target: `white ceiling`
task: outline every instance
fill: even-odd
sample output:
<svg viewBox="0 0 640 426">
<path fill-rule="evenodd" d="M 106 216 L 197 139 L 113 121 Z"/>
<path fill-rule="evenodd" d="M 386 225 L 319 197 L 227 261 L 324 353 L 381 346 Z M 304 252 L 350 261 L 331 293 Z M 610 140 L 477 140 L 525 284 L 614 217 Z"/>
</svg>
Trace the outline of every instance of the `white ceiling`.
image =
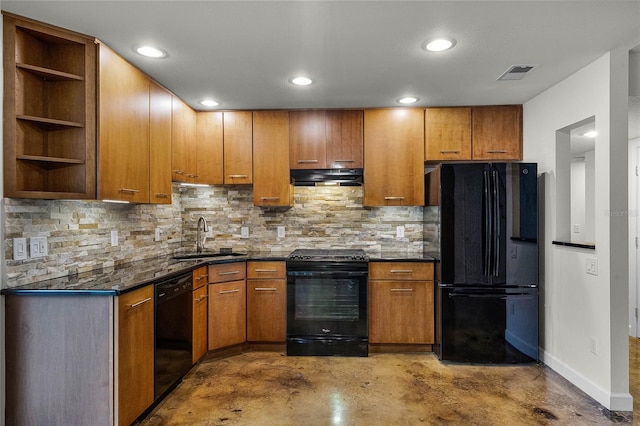
<svg viewBox="0 0 640 426">
<path fill-rule="evenodd" d="M 396 106 L 395 100 L 405 94 L 420 97 L 419 106 L 523 103 L 614 48 L 630 49 L 640 44 L 640 0 L 570 1 L 251 1 L 3 1 L 1 9 L 97 37 L 197 109 L 204 109 L 197 102 L 206 96 L 221 102 L 224 109 L 383 107 Z M 438 35 L 454 36 L 458 45 L 448 53 L 428 53 L 420 48 L 425 40 Z M 145 59 L 132 52 L 132 45 L 152 42 L 166 50 L 170 56 L 164 60 Z M 495 81 L 506 69 L 515 64 L 534 64 L 539 65 L 521 81 Z M 299 73 L 305 73 L 316 81 L 310 86 L 301 88 L 290 85 L 287 78 Z"/>
</svg>

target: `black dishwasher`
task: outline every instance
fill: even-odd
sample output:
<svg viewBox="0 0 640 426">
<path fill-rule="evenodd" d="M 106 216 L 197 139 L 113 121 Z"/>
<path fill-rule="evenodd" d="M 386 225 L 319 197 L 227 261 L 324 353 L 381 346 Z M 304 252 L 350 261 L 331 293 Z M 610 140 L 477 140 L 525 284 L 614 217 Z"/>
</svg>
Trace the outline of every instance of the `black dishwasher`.
<svg viewBox="0 0 640 426">
<path fill-rule="evenodd" d="M 182 378 L 192 367 L 192 272 L 155 283 L 155 340 L 154 363 L 154 397 L 156 401 L 164 396 L 169 392 L 180 382 Z"/>
</svg>

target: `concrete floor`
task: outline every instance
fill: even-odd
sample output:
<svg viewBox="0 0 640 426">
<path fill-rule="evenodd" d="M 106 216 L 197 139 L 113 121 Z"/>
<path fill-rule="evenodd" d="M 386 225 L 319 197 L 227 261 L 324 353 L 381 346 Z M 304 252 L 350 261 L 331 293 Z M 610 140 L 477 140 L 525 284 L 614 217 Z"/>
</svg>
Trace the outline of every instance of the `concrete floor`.
<svg viewBox="0 0 640 426">
<path fill-rule="evenodd" d="M 551 424 L 574 425 L 631 424 L 631 413 L 611 413 L 556 373 L 541 365 L 517 366 L 476 366 L 443 364 L 432 354 L 372 354 L 367 358 L 329 357 L 288 357 L 278 352 L 248 352 L 240 355 L 199 363 L 184 380 L 141 424 L 146 425 L 308 425 L 530 425 Z M 634 396 L 634 411 L 640 408 L 640 345 L 637 339 L 630 339 L 631 368 L 631 391 Z"/>
</svg>

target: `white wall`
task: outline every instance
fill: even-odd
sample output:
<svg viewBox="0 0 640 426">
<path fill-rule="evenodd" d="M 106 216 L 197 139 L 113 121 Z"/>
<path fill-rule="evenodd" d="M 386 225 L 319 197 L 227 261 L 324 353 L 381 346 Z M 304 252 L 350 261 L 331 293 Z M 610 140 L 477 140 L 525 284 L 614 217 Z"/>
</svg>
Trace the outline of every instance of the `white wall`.
<svg viewBox="0 0 640 426">
<path fill-rule="evenodd" d="M 524 161 L 538 162 L 544 208 L 541 232 L 541 333 L 540 340 L 542 360 L 610 410 L 632 411 L 632 398 L 628 391 L 628 297 L 627 190 L 628 52 L 621 49 L 609 53 L 524 104 Z M 595 168 L 595 250 L 580 249 L 551 245 L 558 234 L 556 214 L 556 131 L 594 115 L 597 133 Z M 586 258 L 596 258 L 598 262 L 598 276 L 586 275 Z M 592 341 L 596 341 L 596 354 L 591 353 Z"/>
</svg>

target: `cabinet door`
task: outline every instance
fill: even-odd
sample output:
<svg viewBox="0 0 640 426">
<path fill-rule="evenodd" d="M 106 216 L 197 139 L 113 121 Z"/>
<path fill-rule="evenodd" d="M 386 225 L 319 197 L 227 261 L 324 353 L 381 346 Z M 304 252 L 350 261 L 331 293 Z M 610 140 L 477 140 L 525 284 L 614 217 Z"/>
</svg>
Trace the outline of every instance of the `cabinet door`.
<svg viewBox="0 0 640 426">
<path fill-rule="evenodd" d="M 207 302 L 208 298 L 207 286 L 203 286 L 193 291 L 193 316 L 192 339 L 192 361 L 194 364 L 207 352 L 207 316 L 208 306 Z"/>
<path fill-rule="evenodd" d="M 471 160 L 471 108 L 463 107 L 458 108 L 427 108 L 425 111 L 425 161 Z"/>
<path fill-rule="evenodd" d="M 364 206 L 424 206 L 424 114 L 422 109 L 392 109 L 390 110 L 367 110 L 364 114 L 364 136 L 365 156 L 363 202 Z"/>
<path fill-rule="evenodd" d="M 247 340 L 255 342 L 284 342 L 286 339 L 286 279 L 266 279 L 264 280 L 247 280 Z"/>
<path fill-rule="evenodd" d="M 194 182 L 197 180 L 196 159 L 196 113 L 178 97 L 172 96 L 172 180 L 179 182 Z"/>
<path fill-rule="evenodd" d="M 117 374 L 118 382 L 117 389 L 118 413 L 119 425 L 129 425 L 147 408 L 153 403 L 154 397 L 154 287 L 150 285 L 140 289 L 118 296 L 117 349 Z"/>
<path fill-rule="evenodd" d="M 196 152 L 196 166 L 198 178 L 198 183 L 211 184 L 223 184 L 223 112 L 197 112 Z"/>
<path fill-rule="evenodd" d="M 332 110 L 326 112 L 326 117 L 327 151 L 326 155 L 328 168 L 362 168 L 364 160 L 363 151 L 363 111 L 357 110 Z"/>
<path fill-rule="evenodd" d="M 223 112 L 224 130 L 224 184 L 251 184 L 253 179 L 252 131 L 253 133 L 252 125 L 253 117 L 251 111 Z"/>
<path fill-rule="evenodd" d="M 150 203 L 159 204 L 171 204 L 171 129 L 172 95 L 158 84 L 151 82 L 150 85 L 150 137 L 149 135 L 150 161 L 149 179 L 150 185 Z"/>
<path fill-rule="evenodd" d="M 380 281 L 369 281 L 369 341 L 373 343 L 432 344 L 434 341 L 434 312 L 433 281 Z"/>
<path fill-rule="evenodd" d="M 208 309 L 208 349 L 213 350 L 246 342 L 246 280 L 240 280 L 217 284 L 209 284 L 208 289 L 209 300 Z"/>
<path fill-rule="evenodd" d="M 472 114 L 473 128 L 472 132 L 473 142 L 473 160 L 522 160 L 522 105 L 510 105 L 508 106 L 491 106 L 473 107 Z"/>
<path fill-rule="evenodd" d="M 104 199 L 112 199 L 140 203 L 149 203 L 149 98 L 150 82 L 147 77 L 106 46 L 100 44 L 100 68 L 99 91 L 100 95 L 99 160 L 100 167 L 99 198 Z"/>
<path fill-rule="evenodd" d="M 290 169 L 322 169 L 327 168 L 326 155 L 326 111 L 292 111 L 289 113 L 290 123 Z"/>
<path fill-rule="evenodd" d="M 289 162 L 289 115 L 287 111 L 255 111 L 253 118 L 253 136 L 254 178 L 253 189 L 255 206 L 292 206 L 293 189 L 290 183 Z"/>
</svg>

